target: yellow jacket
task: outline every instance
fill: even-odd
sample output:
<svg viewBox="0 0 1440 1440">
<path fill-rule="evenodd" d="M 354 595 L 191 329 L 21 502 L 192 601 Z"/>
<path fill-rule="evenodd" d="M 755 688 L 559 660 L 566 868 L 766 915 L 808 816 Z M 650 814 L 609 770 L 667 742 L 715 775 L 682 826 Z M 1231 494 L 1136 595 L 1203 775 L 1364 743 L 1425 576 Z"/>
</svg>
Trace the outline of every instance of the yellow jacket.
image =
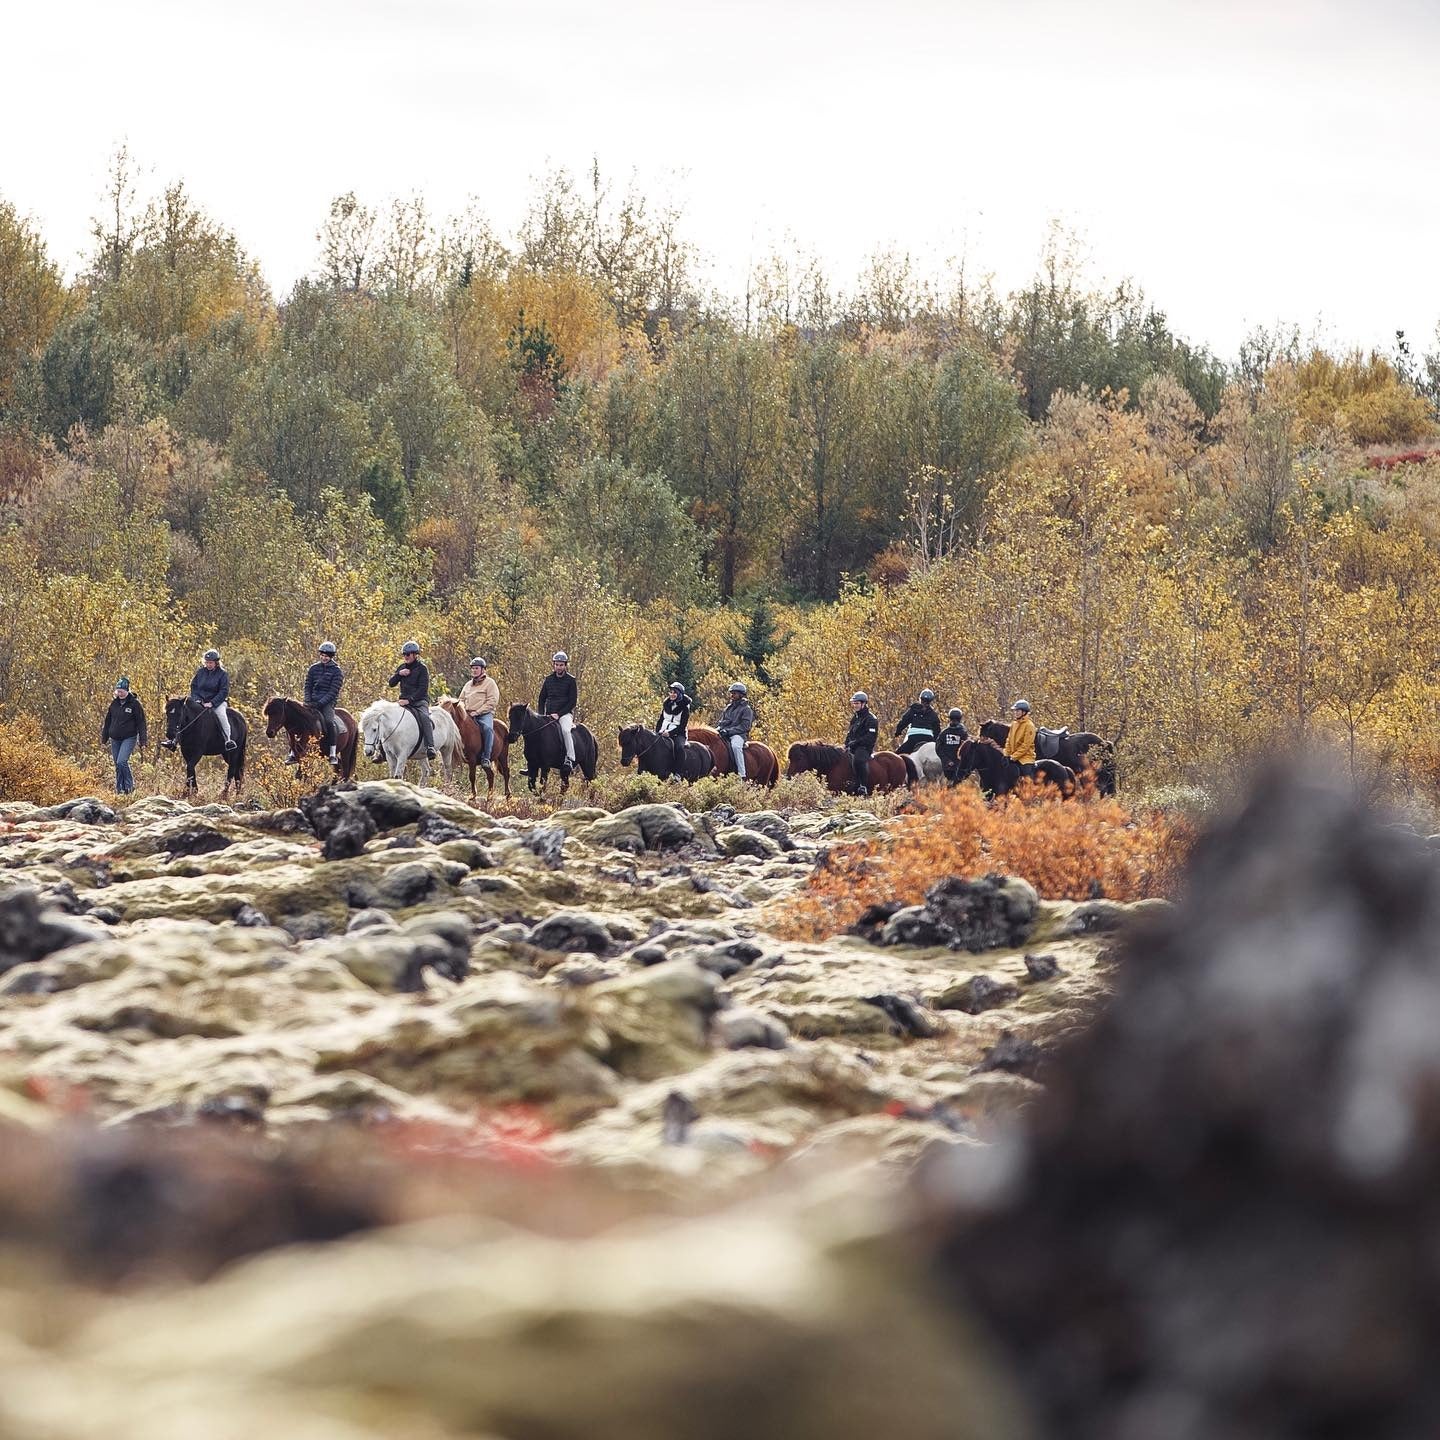
<svg viewBox="0 0 1440 1440">
<path fill-rule="evenodd" d="M 1004 750 L 1005 755 L 1023 765 L 1036 763 L 1036 725 L 1028 715 L 1023 715 L 1011 725 Z"/>
</svg>

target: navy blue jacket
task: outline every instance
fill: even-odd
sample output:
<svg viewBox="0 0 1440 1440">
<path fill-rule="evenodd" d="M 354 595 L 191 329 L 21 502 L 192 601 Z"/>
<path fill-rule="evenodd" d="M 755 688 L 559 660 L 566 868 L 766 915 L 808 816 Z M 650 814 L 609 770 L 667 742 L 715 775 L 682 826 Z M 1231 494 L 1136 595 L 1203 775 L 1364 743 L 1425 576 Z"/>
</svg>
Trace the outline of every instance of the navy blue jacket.
<svg viewBox="0 0 1440 1440">
<path fill-rule="evenodd" d="M 318 706 L 335 703 L 339 698 L 343 682 L 343 674 L 337 662 L 317 661 L 310 666 L 305 677 L 304 701 L 307 705 Z"/>
<path fill-rule="evenodd" d="M 399 687 L 399 697 L 413 704 L 429 704 L 429 672 L 425 664 L 418 658 L 406 660 L 396 671 L 387 683 L 389 687 Z M 400 674 L 401 670 L 409 670 L 408 676 Z"/>
<path fill-rule="evenodd" d="M 190 693 L 190 700 L 203 704 L 217 705 L 227 700 L 229 693 L 229 677 L 223 666 L 218 665 L 213 672 L 202 666 L 193 677 Z"/>
<path fill-rule="evenodd" d="M 553 672 L 545 678 L 540 691 L 538 708 L 541 714 L 564 715 L 574 713 L 578 697 L 578 686 L 574 675 L 569 673 L 559 674 Z"/>
</svg>

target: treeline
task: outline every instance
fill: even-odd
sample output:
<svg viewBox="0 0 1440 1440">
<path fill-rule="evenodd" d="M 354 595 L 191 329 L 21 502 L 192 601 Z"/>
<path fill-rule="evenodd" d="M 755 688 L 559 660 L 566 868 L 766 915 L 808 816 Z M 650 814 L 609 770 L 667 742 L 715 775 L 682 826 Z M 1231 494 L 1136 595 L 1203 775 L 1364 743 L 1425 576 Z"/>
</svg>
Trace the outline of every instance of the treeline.
<svg viewBox="0 0 1440 1440">
<path fill-rule="evenodd" d="M 1403 682 L 1429 695 L 1434 644 L 1380 667 L 1382 615 L 1425 624 L 1440 519 L 1430 447 L 1440 392 L 1440 353 L 1332 354 L 1291 334 L 1256 334 L 1229 363 L 1173 333 L 1162 312 L 1132 283 L 1096 290 L 1054 236 L 1031 283 L 1009 294 L 960 269 L 939 280 L 886 253 L 843 288 L 811 258 L 783 254 L 756 268 L 740 297 L 708 291 L 702 258 L 675 209 L 592 174 L 544 181 L 516 235 L 498 236 L 477 208 L 439 223 L 417 198 L 379 208 L 346 194 L 319 219 L 314 272 L 277 298 L 232 231 L 197 207 L 181 183 L 146 197 L 120 152 L 80 276 L 68 283 L 36 227 L 0 200 L 0 618 L 0 705 L 37 716 L 69 748 L 86 743 L 89 705 L 119 667 L 160 689 L 176 684 L 202 642 L 224 646 L 242 695 L 289 683 L 319 636 L 339 638 L 360 686 L 378 684 L 395 643 L 414 628 L 453 675 L 472 650 L 490 649 L 524 695 L 555 644 L 575 651 L 600 726 L 648 707 L 661 672 L 679 668 L 703 688 L 740 669 L 759 684 L 774 739 L 834 726 L 834 694 L 864 683 L 891 704 L 927 681 L 975 712 L 1027 693 L 1045 717 L 1124 733 L 1134 775 L 1205 774 L 1226 749 L 1276 727 L 1372 733 Z M 1357 632 L 1376 694 L 1359 709 L 1322 678 Z M 1299 585 L 1298 652 L 1282 665 L 1276 606 Z"/>
</svg>

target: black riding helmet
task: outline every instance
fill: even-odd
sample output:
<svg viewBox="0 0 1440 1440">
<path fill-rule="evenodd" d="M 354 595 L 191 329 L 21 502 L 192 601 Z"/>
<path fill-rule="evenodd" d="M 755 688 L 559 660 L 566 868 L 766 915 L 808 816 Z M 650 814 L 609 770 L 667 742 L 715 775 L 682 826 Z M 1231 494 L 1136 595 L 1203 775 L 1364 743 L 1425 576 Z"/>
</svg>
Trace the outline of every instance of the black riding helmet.
<svg viewBox="0 0 1440 1440">
<path fill-rule="evenodd" d="M 953 722 L 959 722 L 963 720 L 963 715 L 962 710 L 958 707 L 952 707 L 948 712 L 948 718 Z"/>
</svg>

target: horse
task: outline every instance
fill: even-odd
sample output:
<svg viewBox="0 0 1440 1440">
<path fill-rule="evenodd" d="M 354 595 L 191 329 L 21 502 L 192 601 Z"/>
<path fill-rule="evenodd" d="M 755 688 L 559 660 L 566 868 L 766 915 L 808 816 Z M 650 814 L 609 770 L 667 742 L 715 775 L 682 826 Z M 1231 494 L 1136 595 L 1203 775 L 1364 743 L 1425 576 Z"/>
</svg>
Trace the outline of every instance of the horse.
<svg viewBox="0 0 1440 1440">
<path fill-rule="evenodd" d="M 678 743 L 674 734 L 654 732 L 642 724 L 632 724 L 618 730 L 621 766 L 628 767 L 633 760 L 640 771 L 654 774 L 663 780 L 675 778 L 691 783 L 712 773 L 714 769 L 714 757 L 708 746 L 693 741 Z"/>
<path fill-rule="evenodd" d="M 309 746 L 312 737 L 320 744 L 322 739 L 320 715 L 317 709 L 284 696 L 275 695 L 266 702 L 263 713 L 266 723 L 266 736 L 273 739 L 283 728 L 298 767 Z M 359 728 L 352 714 L 343 707 L 335 706 L 335 713 L 338 729 L 336 749 L 339 757 L 336 773 L 341 780 L 350 780 L 355 772 L 359 735 Z"/>
<path fill-rule="evenodd" d="M 787 754 L 786 778 L 792 778 L 810 770 L 822 775 L 831 794 L 849 793 L 854 785 L 854 769 L 850 754 L 843 747 L 815 740 L 793 743 Z M 870 756 L 868 789 L 875 794 L 912 786 L 921 778 L 913 757 L 886 751 L 877 751 Z"/>
<path fill-rule="evenodd" d="M 1053 759 L 1070 769 L 1079 772 L 1094 764 L 1089 760 L 1088 751 L 1095 746 L 1103 746 L 1107 743 L 1098 735 L 1091 732 L 1072 732 L 1064 730 L 1047 732 L 1056 738 L 1056 754 L 1052 757 L 1039 757 Z M 982 737 L 993 740 L 1003 748 L 1010 732 L 1010 725 L 1002 722 L 986 721 L 978 729 Z M 1037 733 L 1037 757 L 1042 743 Z"/>
<path fill-rule="evenodd" d="M 746 780 L 757 785 L 773 788 L 781 777 L 778 758 L 770 747 L 760 742 L 746 740 L 744 747 Z M 688 728 L 690 742 L 698 743 L 709 749 L 714 760 L 714 774 L 735 774 L 734 757 L 729 745 L 713 728 L 692 723 Z"/>
<path fill-rule="evenodd" d="M 519 736 L 523 741 L 527 772 L 528 788 L 533 792 L 546 785 L 551 770 L 562 771 L 561 794 L 568 789 L 569 777 L 563 774 L 564 746 L 558 721 L 550 716 L 541 715 L 525 703 L 511 704 L 508 714 L 508 732 L 511 737 Z M 595 739 L 587 727 L 576 723 L 572 732 L 576 763 L 587 782 L 594 782 L 597 772 L 598 757 Z"/>
<path fill-rule="evenodd" d="M 944 778 L 944 770 L 935 742 L 927 742 L 909 753 L 909 757 L 916 767 L 920 781 L 940 780 Z"/>
<path fill-rule="evenodd" d="M 192 704 L 186 697 L 169 697 L 165 705 L 167 743 L 177 744 L 186 765 L 186 791 L 193 794 L 198 788 L 196 764 L 203 756 L 220 756 L 227 761 L 227 779 L 221 793 L 222 799 L 229 797 L 233 785 L 238 796 L 243 779 L 249 725 L 243 715 L 232 708 L 227 711 L 235 749 L 225 751 L 223 733 L 213 711 L 202 706 Z"/>
<path fill-rule="evenodd" d="M 995 796 L 1007 794 L 1018 786 L 1023 776 L 1020 764 L 1004 754 L 1003 750 L 988 734 L 963 742 L 957 756 L 957 779 L 962 780 L 972 774 L 978 775 L 982 791 Z M 1077 788 L 1075 772 L 1057 761 L 1046 759 L 1035 762 L 1036 778 L 1056 786 L 1066 798 L 1074 794 Z"/>
<path fill-rule="evenodd" d="M 482 727 L 456 698 L 447 696 L 439 700 L 438 704 L 456 725 L 469 771 L 472 801 L 477 798 L 476 771 L 483 753 L 484 736 Z M 505 797 L 510 798 L 510 770 L 508 760 L 508 726 L 496 716 L 493 721 L 493 741 L 491 762 L 487 772 L 487 800 L 493 796 L 495 771 L 499 771 L 503 779 Z"/>
<path fill-rule="evenodd" d="M 375 763 L 387 762 L 391 778 L 400 778 L 412 758 L 418 762 L 421 784 L 430 782 L 431 766 L 420 743 L 418 723 L 408 709 L 391 700 L 376 700 L 360 715 L 359 723 L 365 756 Z M 435 746 L 439 754 L 446 783 L 453 783 L 454 770 L 460 762 L 463 754 L 459 733 L 449 715 L 443 710 L 431 710 L 431 717 Z"/>
</svg>

